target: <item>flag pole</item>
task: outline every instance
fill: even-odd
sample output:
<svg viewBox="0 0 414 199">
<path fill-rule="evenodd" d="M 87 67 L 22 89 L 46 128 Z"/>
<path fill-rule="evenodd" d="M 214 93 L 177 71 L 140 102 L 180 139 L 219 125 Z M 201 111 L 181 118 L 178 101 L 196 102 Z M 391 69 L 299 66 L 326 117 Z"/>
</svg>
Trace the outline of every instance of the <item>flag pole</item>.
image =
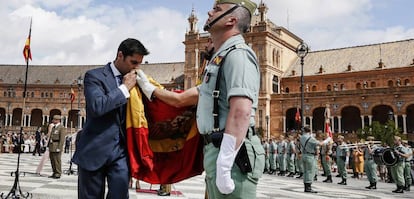
<svg viewBox="0 0 414 199">
<path fill-rule="evenodd" d="M 27 194 L 23 194 L 21 188 L 20 189 L 19 179 L 20 171 L 19 173 L 20 162 L 21 148 L 23 137 L 24 119 L 25 115 L 24 115 L 26 99 L 27 89 L 28 65 L 29 67 L 29 58 L 31 59 L 30 45 L 31 29 L 32 23 L 32 19 L 31 19 L 28 39 L 26 40 L 26 44 L 24 50 L 24 54 L 26 62 L 25 74 L 24 85 L 23 99 L 22 108 L 22 112 L 21 123 L 19 139 L 18 146 L 18 157 L 16 171 L 14 172 L 15 178 L 15 180 L 13 186 L 7 196 L 3 197 L 3 193 L 0 195 L 2 199 L 15 198 L 32 198 L 32 194 L 28 192 L 25 193 Z"/>
</svg>

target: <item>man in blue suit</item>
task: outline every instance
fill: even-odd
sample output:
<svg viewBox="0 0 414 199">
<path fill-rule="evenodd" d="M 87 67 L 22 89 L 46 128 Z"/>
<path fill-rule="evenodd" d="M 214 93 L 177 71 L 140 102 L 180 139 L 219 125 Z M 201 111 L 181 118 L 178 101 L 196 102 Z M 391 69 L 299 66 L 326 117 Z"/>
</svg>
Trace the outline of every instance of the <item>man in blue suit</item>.
<svg viewBox="0 0 414 199">
<path fill-rule="evenodd" d="M 115 61 L 109 63 L 103 67 L 91 70 L 86 72 L 84 80 L 84 91 L 86 102 L 86 123 L 76 143 L 76 150 L 72 161 L 77 164 L 79 168 L 78 185 L 78 199 L 100 199 L 105 197 L 105 181 L 108 186 L 107 199 L 117 198 L 122 199 L 128 198 L 129 173 L 127 152 L 125 136 L 126 128 L 125 122 L 126 114 L 125 110 L 130 89 L 136 85 L 136 76 L 135 71 L 142 62 L 144 56 L 149 54 L 148 50 L 143 46 L 141 42 L 135 39 L 126 39 L 120 45 L 118 49 Z"/>
</svg>

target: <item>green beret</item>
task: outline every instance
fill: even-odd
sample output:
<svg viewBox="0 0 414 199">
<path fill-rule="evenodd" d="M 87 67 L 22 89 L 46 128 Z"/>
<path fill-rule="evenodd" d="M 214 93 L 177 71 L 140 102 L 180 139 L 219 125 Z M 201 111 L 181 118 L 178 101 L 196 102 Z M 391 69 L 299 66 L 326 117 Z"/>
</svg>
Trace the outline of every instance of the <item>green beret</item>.
<svg viewBox="0 0 414 199">
<path fill-rule="evenodd" d="M 231 4 L 238 4 L 245 8 L 249 11 L 252 17 L 258 5 L 250 0 L 216 0 L 217 5 L 218 4 L 222 4 L 226 3 Z"/>
</svg>

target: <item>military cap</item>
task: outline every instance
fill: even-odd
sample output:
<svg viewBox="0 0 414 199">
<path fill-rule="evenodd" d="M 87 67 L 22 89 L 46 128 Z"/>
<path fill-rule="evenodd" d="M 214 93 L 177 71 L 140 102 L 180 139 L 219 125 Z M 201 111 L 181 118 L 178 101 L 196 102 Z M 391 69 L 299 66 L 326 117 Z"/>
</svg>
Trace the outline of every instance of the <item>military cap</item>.
<svg viewBox="0 0 414 199">
<path fill-rule="evenodd" d="M 250 13 L 250 14 L 252 17 L 258 5 L 250 0 L 216 0 L 217 5 L 218 4 L 222 4 L 226 3 L 231 4 L 238 4 L 243 7 L 247 9 Z"/>
<path fill-rule="evenodd" d="M 367 140 L 371 141 L 375 139 L 373 136 L 369 136 L 368 135 Z"/>
<path fill-rule="evenodd" d="M 54 115 L 53 118 L 53 120 L 61 120 L 61 116 L 59 115 Z"/>
</svg>

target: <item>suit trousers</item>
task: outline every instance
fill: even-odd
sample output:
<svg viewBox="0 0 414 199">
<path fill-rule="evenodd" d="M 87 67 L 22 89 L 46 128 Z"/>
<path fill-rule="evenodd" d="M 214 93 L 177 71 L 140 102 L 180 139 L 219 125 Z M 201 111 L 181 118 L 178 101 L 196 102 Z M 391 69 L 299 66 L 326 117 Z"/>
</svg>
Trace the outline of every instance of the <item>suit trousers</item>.
<svg viewBox="0 0 414 199">
<path fill-rule="evenodd" d="M 111 157 L 102 167 L 95 171 L 89 171 L 80 167 L 79 166 L 78 187 L 78 199 L 103 199 L 105 196 L 105 181 L 107 181 L 108 186 L 107 199 L 128 199 L 129 197 L 128 186 L 129 188 L 129 168 L 128 168 L 126 152 L 123 150 L 118 149 L 118 150 L 115 149 Z"/>
</svg>

